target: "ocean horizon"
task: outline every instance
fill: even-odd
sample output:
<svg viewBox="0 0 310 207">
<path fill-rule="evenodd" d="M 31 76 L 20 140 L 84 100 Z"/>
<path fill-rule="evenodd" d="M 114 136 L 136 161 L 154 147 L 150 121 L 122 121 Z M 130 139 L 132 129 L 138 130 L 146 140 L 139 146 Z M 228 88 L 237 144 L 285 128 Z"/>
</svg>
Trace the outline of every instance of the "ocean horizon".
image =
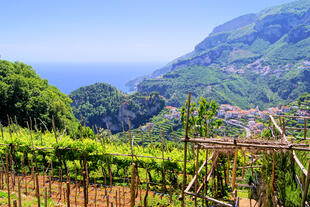
<svg viewBox="0 0 310 207">
<path fill-rule="evenodd" d="M 30 63 L 33 69 L 39 74 L 41 78 L 48 80 L 49 84 L 55 86 L 60 89 L 61 92 L 68 94 L 73 91 L 83 86 L 87 86 L 92 84 L 104 82 L 109 84 L 113 86 L 126 93 L 130 92 L 125 85 L 128 81 L 140 76 L 149 74 L 156 70 L 164 65 L 164 63 L 142 62 L 133 63 L 133 62 L 125 63 L 127 62 L 116 62 L 114 63 Z"/>
</svg>

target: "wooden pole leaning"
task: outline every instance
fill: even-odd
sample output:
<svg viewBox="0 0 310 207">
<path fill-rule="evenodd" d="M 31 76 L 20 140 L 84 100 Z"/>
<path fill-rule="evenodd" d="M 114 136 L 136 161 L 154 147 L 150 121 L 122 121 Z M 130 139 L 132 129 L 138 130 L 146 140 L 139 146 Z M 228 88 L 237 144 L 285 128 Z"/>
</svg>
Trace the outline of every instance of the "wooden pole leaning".
<svg viewBox="0 0 310 207">
<path fill-rule="evenodd" d="M 302 205 L 300 206 L 305 207 L 305 203 L 307 198 L 308 191 L 310 182 L 310 159 L 308 162 L 308 172 L 304 188 L 303 187 L 304 192 L 303 190 Z"/>
</svg>

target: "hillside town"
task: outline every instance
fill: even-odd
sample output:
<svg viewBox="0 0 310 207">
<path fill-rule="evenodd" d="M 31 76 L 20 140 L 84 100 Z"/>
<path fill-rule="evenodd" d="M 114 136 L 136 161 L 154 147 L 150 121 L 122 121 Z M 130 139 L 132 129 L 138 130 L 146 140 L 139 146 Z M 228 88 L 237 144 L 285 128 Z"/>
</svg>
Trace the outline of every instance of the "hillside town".
<svg viewBox="0 0 310 207">
<path fill-rule="evenodd" d="M 310 110 L 301 109 L 296 105 L 288 107 L 289 106 L 279 105 L 276 107 L 267 108 L 267 110 L 260 110 L 259 107 L 253 108 L 246 110 L 241 109 L 237 106 L 233 106 L 228 104 L 221 104 L 219 107 L 217 117 L 223 119 L 227 123 L 241 127 L 249 129 L 252 134 L 256 135 L 262 133 L 260 132 L 266 128 L 263 122 L 265 122 L 269 119 L 269 115 L 283 115 L 292 111 L 295 116 L 310 116 Z M 180 119 L 180 110 L 176 107 L 170 106 L 166 106 L 170 113 L 165 114 L 165 118 L 170 120 L 175 119 Z M 298 122 L 303 123 L 304 119 L 300 119 Z"/>
</svg>

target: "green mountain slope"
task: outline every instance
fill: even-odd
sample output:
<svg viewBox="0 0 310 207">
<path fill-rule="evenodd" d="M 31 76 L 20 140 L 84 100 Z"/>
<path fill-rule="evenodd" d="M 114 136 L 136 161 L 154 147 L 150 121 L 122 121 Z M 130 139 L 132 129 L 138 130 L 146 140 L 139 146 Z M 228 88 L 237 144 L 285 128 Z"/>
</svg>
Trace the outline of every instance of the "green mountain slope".
<svg viewBox="0 0 310 207">
<path fill-rule="evenodd" d="M 297 98 L 299 92 L 310 92 L 310 78 L 309 74 L 310 64 L 310 0 L 300 0 L 294 2 L 266 9 L 259 13 L 241 16 L 215 28 L 211 34 L 196 46 L 193 52 L 174 61 L 167 70 L 156 70 L 148 79 L 144 79 L 138 86 L 138 91 L 143 92 L 157 91 L 167 99 L 168 104 L 178 106 L 183 105 L 188 89 L 192 91 L 194 100 L 201 95 L 212 98 L 221 103 L 229 103 L 245 108 L 257 105 L 263 108 L 279 103 L 286 103 Z"/>
<path fill-rule="evenodd" d="M 95 125 L 99 128 L 108 128 L 113 132 L 119 132 L 123 130 L 123 126 L 126 131 L 128 128 L 128 119 L 130 120 L 131 128 L 136 128 L 145 123 L 153 116 L 158 114 L 162 110 L 165 105 L 165 100 L 157 93 L 151 93 L 149 96 L 144 93 L 138 93 L 131 95 L 126 95 L 114 87 L 104 83 L 98 83 L 88 86 L 79 88 L 70 94 L 70 98 L 73 100 L 72 105 L 73 111 L 76 117 L 82 120 L 86 125 L 94 127 Z"/>
</svg>

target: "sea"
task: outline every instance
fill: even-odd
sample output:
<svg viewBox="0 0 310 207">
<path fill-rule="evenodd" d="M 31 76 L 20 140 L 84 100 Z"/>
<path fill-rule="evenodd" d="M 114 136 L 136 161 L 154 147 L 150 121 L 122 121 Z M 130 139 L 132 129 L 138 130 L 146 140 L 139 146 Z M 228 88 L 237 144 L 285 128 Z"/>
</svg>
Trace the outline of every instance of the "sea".
<svg viewBox="0 0 310 207">
<path fill-rule="evenodd" d="M 53 85 L 60 89 L 61 92 L 68 94 L 73 91 L 80 87 L 102 82 L 107 83 L 113 86 L 126 93 L 130 90 L 124 85 L 129 81 L 137 77 L 149 74 L 155 70 L 163 66 L 164 63 L 145 62 L 137 63 L 126 63 L 122 62 L 120 63 L 30 63 L 33 69 L 39 74 L 41 78 L 48 80 L 50 85 Z"/>
</svg>

